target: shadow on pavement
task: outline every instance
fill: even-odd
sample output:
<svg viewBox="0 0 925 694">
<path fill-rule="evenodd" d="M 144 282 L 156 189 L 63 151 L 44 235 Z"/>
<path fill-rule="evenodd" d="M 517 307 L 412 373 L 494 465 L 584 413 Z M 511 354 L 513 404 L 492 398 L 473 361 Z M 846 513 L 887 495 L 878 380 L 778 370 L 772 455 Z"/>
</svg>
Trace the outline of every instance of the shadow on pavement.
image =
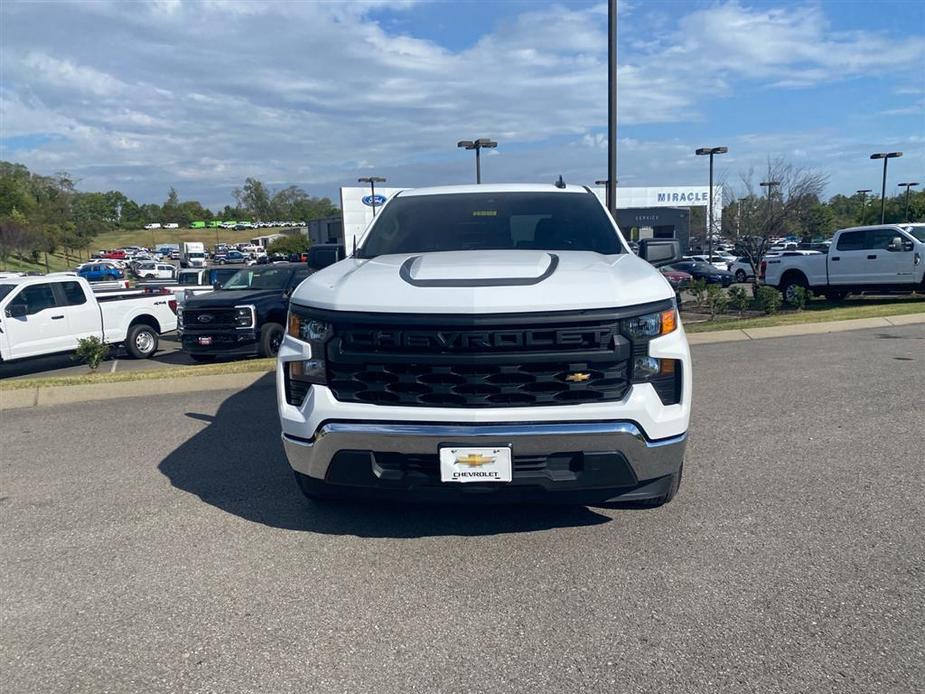
<svg viewBox="0 0 925 694">
<path fill-rule="evenodd" d="M 535 531 L 561 527 L 594 525 L 609 522 L 610 518 L 581 506 L 447 506 L 358 502 L 317 504 L 306 500 L 298 489 L 282 448 L 275 396 L 275 376 L 269 373 L 253 385 L 231 396 L 222 403 L 216 416 L 188 411 L 187 416 L 208 423 L 207 427 L 177 448 L 160 463 L 158 468 L 177 488 L 198 496 L 204 502 L 247 520 L 274 527 L 328 534 L 401 538 L 454 535 L 473 536 Z"/>
</svg>

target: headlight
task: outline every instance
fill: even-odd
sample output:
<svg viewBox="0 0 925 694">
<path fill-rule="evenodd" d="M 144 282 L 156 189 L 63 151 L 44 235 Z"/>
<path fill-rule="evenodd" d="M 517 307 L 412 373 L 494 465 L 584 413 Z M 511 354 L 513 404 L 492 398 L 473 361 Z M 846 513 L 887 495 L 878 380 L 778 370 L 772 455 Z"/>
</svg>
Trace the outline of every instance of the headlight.
<svg viewBox="0 0 925 694">
<path fill-rule="evenodd" d="M 178 306 L 177 311 L 177 315 L 178 327 L 182 328 L 183 324 L 183 308 L 182 306 Z"/>
<path fill-rule="evenodd" d="M 292 380 L 320 384 L 326 384 L 325 344 L 333 335 L 333 326 L 329 323 L 290 311 L 287 323 L 287 333 L 292 337 L 310 345 L 312 358 L 308 360 L 293 361 L 288 364 L 289 376 Z"/>
<path fill-rule="evenodd" d="M 315 342 L 324 343 L 332 334 L 332 328 L 330 324 L 316 319 L 307 318 L 294 313 L 290 313 L 288 324 L 288 334 L 293 337 L 300 340 L 311 343 Z"/>
<path fill-rule="evenodd" d="M 253 328 L 255 324 L 255 312 L 253 306 L 248 305 L 246 306 L 236 306 L 234 309 L 234 323 L 236 328 Z"/>
<path fill-rule="evenodd" d="M 633 356 L 631 360 L 631 383 L 649 383 L 654 387 L 664 406 L 680 403 L 682 384 L 682 365 L 679 360 L 653 357 L 648 354 L 648 343 L 651 339 L 674 332 L 678 326 L 677 310 L 672 308 L 663 311 L 625 319 L 623 323 L 623 332 L 633 343 Z"/>
<path fill-rule="evenodd" d="M 633 340 L 649 339 L 673 332 L 677 327 L 677 316 L 676 309 L 672 308 L 661 312 L 648 314 L 627 319 L 624 322 L 624 333 Z"/>
</svg>

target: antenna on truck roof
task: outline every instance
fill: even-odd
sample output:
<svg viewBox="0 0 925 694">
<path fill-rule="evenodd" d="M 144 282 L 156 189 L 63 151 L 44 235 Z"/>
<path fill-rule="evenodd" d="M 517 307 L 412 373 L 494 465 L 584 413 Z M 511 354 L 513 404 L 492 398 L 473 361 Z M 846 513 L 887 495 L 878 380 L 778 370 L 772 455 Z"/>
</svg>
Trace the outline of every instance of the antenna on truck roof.
<svg viewBox="0 0 925 694">
<path fill-rule="evenodd" d="M 566 185 L 561 174 L 560 175 L 554 185 L 558 188 L 562 189 L 566 188 Z"/>
</svg>

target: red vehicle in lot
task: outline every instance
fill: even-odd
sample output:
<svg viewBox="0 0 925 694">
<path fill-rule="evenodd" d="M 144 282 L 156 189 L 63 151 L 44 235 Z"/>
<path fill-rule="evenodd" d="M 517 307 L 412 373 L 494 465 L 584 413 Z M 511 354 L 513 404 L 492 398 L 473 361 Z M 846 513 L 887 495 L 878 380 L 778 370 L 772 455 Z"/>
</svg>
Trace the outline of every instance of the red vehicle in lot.
<svg viewBox="0 0 925 694">
<path fill-rule="evenodd" d="M 117 260 L 125 260 L 127 256 L 124 250 L 111 250 L 109 251 L 104 251 L 100 252 L 99 257 L 101 258 Z"/>
<path fill-rule="evenodd" d="M 676 293 L 690 286 L 692 277 L 689 273 L 677 270 L 665 268 L 661 268 L 661 272 L 669 282 Z"/>
</svg>

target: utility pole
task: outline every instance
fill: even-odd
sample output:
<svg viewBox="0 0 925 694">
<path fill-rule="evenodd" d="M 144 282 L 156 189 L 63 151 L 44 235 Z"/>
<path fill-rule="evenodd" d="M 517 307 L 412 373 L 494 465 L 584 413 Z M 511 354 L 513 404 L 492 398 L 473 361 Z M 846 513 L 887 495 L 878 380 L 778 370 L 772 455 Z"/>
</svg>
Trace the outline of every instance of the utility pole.
<svg viewBox="0 0 925 694">
<path fill-rule="evenodd" d="M 608 171 L 606 187 L 606 205 L 612 216 L 616 220 L 617 151 L 617 14 L 617 0 L 608 0 Z"/>
<path fill-rule="evenodd" d="M 872 189 L 858 189 L 856 192 L 862 196 L 862 205 L 860 218 L 860 222 L 863 226 L 865 220 L 866 214 L 866 198 L 868 193 L 872 192 Z"/>
<path fill-rule="evenodd" d="M 496 148 L 498 143 L 487 138 L 481 138 L 476 140 L 465 140 L 457 142 L 457 147 L 468 150 L 475 150 L 476 160 L 476 183 L 481 184 L 480 167 L 480 150 L 483 148 Z"/>
<path fill-rule="evenodd" d="M 903 152 L 882 152 L 880 153 L 875 153 L 870 155 L 870 159 L 883 159 L 882 191 L 881 194 L 881 203 L 880 224 L 884 224 L 885 214 L 885 192 L 887 172 L 887 164 L 889 159 L 894 158 L 898 158 L 903 156 Z"/>
<path fill-rule="evenodd" d="M 709 155 L 709 180 L 708 203 L 708 223 L 707 230 L 708 258 L 712 258 L 713 240 L 713 216 L 714 194 L 713 185 L 714 155 L 728 153 L 728 147 L 722 146 L 717 147 L 711 147 L 699 148 L 695 150 L 695 154 L 700 156 Z"/>
<path fill-rule="evenodd" d="M 905 187 L 906 189 L 905 193 L 904 216 L 904 220 L 908 222 L 912 221 L 909 216 L 909 196 L 911 187 L 919 186 L 919 182 L 903 182 L 898 184 L 899 187 Z"/>
</svg>

